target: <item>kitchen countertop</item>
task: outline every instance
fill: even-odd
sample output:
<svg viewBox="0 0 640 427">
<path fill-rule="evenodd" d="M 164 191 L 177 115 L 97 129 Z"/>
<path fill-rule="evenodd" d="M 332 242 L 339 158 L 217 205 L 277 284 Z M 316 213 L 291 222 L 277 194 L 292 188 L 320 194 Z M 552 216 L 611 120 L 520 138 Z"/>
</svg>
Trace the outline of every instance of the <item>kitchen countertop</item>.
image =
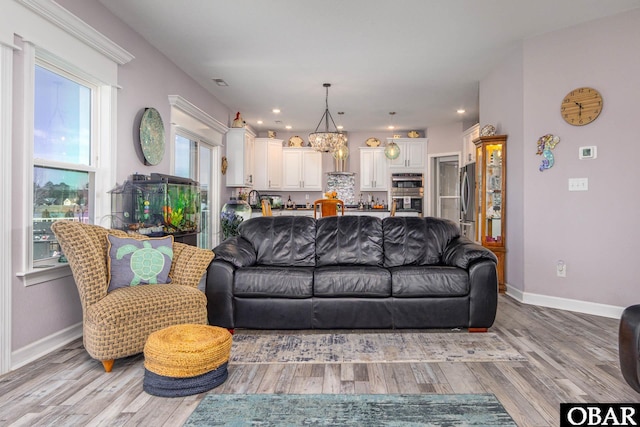
<svg viewBox="0 0 640 427">
<path fill-rule="evenodd" d="M 366 209 L 350 208 L 346 208 L 344 212 L 390 212 L 390 210 L 381 208 L 382 209 Z M 272 208 L 273 211 L 283 212 L 292 211 L 304 211 L 313 212 L 313 208 L 299 207 L 301 208 L 289 209 L 285 208 L 279 209 L 281 208 Z M 261 208 L 257 208 L 253 207 L 252 210 L 254 212 L 261 212 Z"/>
<path fill-rule="evenodd" d="M 383 218 L 390 215 L 390 209 L 360 209 L 351 207 L 345 209 L 345 215 L 368 215 L 377 216 Z M 313 216 L 313 208 L 300 207 L 295 209 L 282 209 L 278 208 L 272 210 L 274 216 L 293 215 L 299 216 L 300 215 L 306 215 Z M 403 210 L 399 209 L 395 212 L 397 216 L 421 216 L 419 212 L 415 210 Z M 261 216 L 262 212 L 260 208 L 252 208 L 252 217 Z"/>
</svg>

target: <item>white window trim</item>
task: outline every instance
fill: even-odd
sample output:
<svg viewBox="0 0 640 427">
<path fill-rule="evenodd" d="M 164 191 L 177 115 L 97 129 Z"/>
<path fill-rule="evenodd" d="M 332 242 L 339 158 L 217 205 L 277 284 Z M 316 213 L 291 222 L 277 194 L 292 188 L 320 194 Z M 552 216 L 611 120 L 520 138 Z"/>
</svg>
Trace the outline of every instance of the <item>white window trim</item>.
<svg viewBox="0 0 640 427">
<path fill-rule="evenodd" d="M 54 1 L 30 0 L 15 0 L 19 3 L 30 9 L 35 13 L 71 35 L 78 40 L 110 59 L 117 64 L 123 65 L 134 59 L 133 55 L 115 43 L 73 14 L 58 4 Z"/>
<path fill-rule="evenodd" d="M 0 245 L 0 346 L 1 350 L 0 357 L 0 375 L 9 371 L 11 367 L 11 322 L 12 316 L 11 291 L 12 283 L 11 279 L 12 267 L 12 239 L 6 237 L 12 234 L 12 202 L 11 197 L 3 197 L 0 201 L 0 207 L 4 213 L 4 217 L 1 227 L 1 235 L 5 237 Z M 13 95 L 12 91 L 13 79 L 13 51 L 17 47 L 0 44 L 0 180 L 0 194 L 7 195 L 12 194 L 12 113 Z"/>
<path fill-rule="evenodd" d="M 92 203 L 94 208 L 92 222 L 101 226 L 110 215 L 111 203 L 108 192 L 114 185 L 116 150 L 115 138 L 117 126 L 116 120 L 117 96 L 117 88 L 96 80 L 91 76 L 85 75 L 76 67 L 68 67 L 65 62 L 45 50 L 37 48 L 33 43 L 25 42 L 23 50 L 24 64 L 24 80 L 23 141 L 23 155 L 24 160 L 22 181 L 23 185 L 23 212 L 33 212 L 33 169 L 34 107 L 33 103 L 35 88 L 35 67 L 39 59 L 61 69 L 78 75 L 80 79 L 89 81 L 95 87 L 93 93 L 96 98 L 92 103 L 94 110 L 92 117 L 92 153 L 91 166 L 71 165 L 72 169 L 81 170 L 85 169 L 90 173 L 95 174 Z M 33 249 L 32 244 L 33 224 L 31 219 L 23 229 L 24 249 L 22 255 L 22 270 L 15 275 L 22 279 L 25 287 L 53 280 L 71 276 L 71 270 L 67 264 L 41 268 L 37 268 L 38 263 L 32 263 Z M 57 164 L 61 167 L 69 167 L 69 165 Z M 54 162 L 46 162 L 47 165 L 54 165 Z"/>
<path fill-rule="evenodd" d="M 175 137 L 177 133 L 194 140 L 207 144 L 212 150 L 212 164 L 213 168 L 211 179 L 211 191 L 215 190 L 219 194 L 221 182 L 220 174 L 214 173 L 216 165 L 220 165 L 221 159 L 221 150 L 223 138 L 230 128 L 211 116 L 187 100 L 178 95 L 169 95 L 168 99 L 172 108 L 171 119 L 170 152 L 175 153 Z M 213 234 L 212 242 L 214 246 L 219 243 L 220 229 L 220 222 L 217 216 L 212 218 L 213 224 L 209 232 Z M 210 212 L 220 212 L 221 206 L 219 197 L 210 197 Z M 171 170 L 175 172 L 175 156 L 171 155 Z M 178 115 L 185 116 L 188 120 L 181 120 Z M 194 121 L 199 124 L 196 127 Z"/>
</svg>

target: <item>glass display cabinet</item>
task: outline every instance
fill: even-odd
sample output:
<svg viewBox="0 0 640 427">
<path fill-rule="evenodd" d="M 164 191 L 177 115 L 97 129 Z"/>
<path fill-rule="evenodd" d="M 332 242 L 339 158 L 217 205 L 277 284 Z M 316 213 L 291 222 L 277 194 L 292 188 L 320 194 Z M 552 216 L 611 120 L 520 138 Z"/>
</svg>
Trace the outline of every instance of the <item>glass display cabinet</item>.
<svg viewBox="0 0 640 427">
<path fill-rule="evenodd" d="M 173 235 L 175 241 L 197 246 L 197 234 L 200 230 L 200 214 L 201 210 L 200 195 L 200 188 L 197 182 L 185 178 L 153 173 L 149 176 L 143 175 L 134 175 L 122 185 L 117 187 L 110 191 L 112 199 L 112 228 L 138 233 L 154 237 Z"/>
<path fill-rule="evenodd" d="M 477 221 L 476 234 L 476 240 L 493 252 L 498 257 L 498 279 L 500 292 L 505 292 L 506 288 L 504 278 L 505 254 L 506 250 L 505 243 L 505 228 L 506 220 L 505 216 L 506 162 L 506 135 L 480 136 L 473 141 L 476 148 L 476 215 Z"/>
</svg>

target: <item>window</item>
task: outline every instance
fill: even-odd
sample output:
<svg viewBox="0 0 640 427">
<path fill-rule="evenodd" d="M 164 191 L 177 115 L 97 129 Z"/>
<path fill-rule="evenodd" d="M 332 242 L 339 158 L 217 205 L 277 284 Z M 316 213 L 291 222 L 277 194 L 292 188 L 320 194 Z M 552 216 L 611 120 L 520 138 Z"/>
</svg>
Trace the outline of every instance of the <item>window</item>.
<svg viewBox="0 0 640 427">
<path fill-rule="evenodd" d="M 197 142 L 187 137 L 177 134 L 176 133 L 175 142 L 175 175 L 186 178 L 192 179 L 197 181 L 197 171 L 196 167 L 197 155 Z"/>
<path fill-rule="evenodd" d="M 94 148 L 93 139 L 92 119 L 97 91 L 96 87 L 50 64 L 38 61 L 35 66 L 33 117 L 33 207 L 32 211 L 33 231 L 31 254 L 32 267 L 48 266 L 47 262 L 56 261 L 60 254 L 60 249 L 50 228 L 51 222 L 60 219 L 88 222 L 93 216 L 94 184 L 96 168 L 92 161 Z"/>
</svg>

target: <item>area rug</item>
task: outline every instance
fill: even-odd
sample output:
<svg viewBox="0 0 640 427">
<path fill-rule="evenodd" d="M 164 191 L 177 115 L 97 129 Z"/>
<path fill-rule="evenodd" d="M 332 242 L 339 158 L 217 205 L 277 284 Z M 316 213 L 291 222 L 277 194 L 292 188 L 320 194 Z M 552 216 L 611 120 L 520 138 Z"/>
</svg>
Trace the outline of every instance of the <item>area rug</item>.
<svg viewBox="0 0 640 427">
<path fill-rule="evenodd" d="M 469 333 L 465 331 L 458 333 L 408 332 L 397 331 L 392 332 L 298 333 L 274 333 L 267 331 L 238 330 L 234 336 L 230 359 L 230 364 L 304 363 L 398 363 L 421 362 L 478 362 L 523 361 L 528 360 L 495 333 Z"/>
<path fill-rule="evenodd" d="M 310 425 L 327 426 L 517 426 L 493 394 L 425 395 L 412 394 L 404 395 L 339 395 L 333 394 L 285 395 L 263 394 L 242 395 L 226 394 L 207 394 L 184 425 L 189 426 L 302 426 Z"/>
</svg>

